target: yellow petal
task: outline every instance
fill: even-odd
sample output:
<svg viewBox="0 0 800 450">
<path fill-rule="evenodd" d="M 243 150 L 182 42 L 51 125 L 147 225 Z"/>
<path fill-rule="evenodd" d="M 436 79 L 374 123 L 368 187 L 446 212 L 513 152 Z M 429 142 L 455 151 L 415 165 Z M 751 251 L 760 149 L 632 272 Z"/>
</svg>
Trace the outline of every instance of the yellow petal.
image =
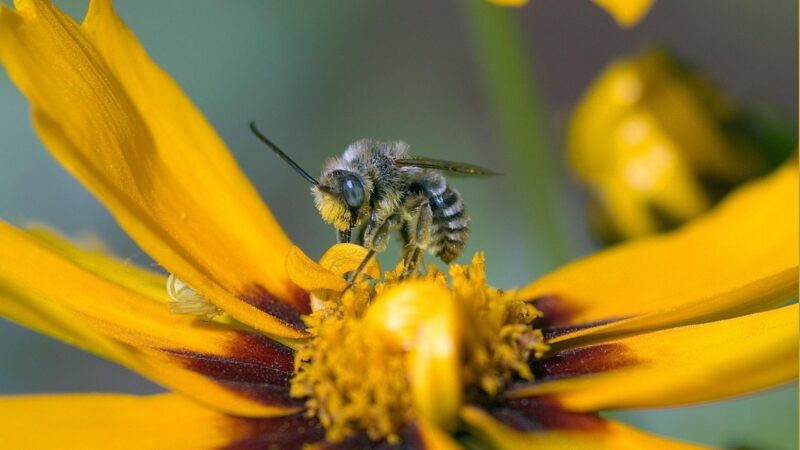
<svg viewBox="0 0 800 450">
<path fill-rule="evenodd" d="M 344 290 L 347 286 L 347 281 L 342 277 L 318 264 L 305 255 L 298 247 L 293 247 L 287 256 L 286 263 L 287 271 L 295 284 L 309 291 L 316 289 L 324 289 L 338 291 Z"/>
<path fill-rule="evenodd" d="M 460 332 L 453 301 L 448 301 L 442 298 L 430 297 L 424 301 L 434 300 L 442 305 L 436 315 L 427 318 L 418 331 L 415 344 L 411 349 L 408 360 L 413 401 L 419 416 L 446 430 L 451 431 L 457 426 L 457 414 L 462 402 L 461 393 L 462 389 L 461 374 Z"/>
<path fill-rule="evenodd" d="M 544 314 L 546 324 L 566 327 L 549 341 L 556 342 L 587 336 L 596 337 L 618 333 L 659 328 L 734 316 L 780 305 L 797 294 L 798 272 L 798 174 L 795 165 L 787 165 L 768 177 L 740 188 L 714 210 L 681 229 L 667 235 L 635 241 L 581 260 L 538 280 L 521 291 L 522 298 L 531 298 Z M 604 326 L 597 322 L 612 321 Z"/>
<path fill-rule="evenodd" d="M 533 369 L 542 381 L 512 389 L 507 395 L 516 397 L 548 395 L 556 399 L 564 408 L 579 411 L 592 411 L 613 408 L 664 407 L 716 400 L 749 393 L 790 382 L 798 377 L 798 304 L 732 319 L 647 333 L 592 346 L 567 350 L 535 363 Z"/>
<path fill-rule="evenodd" d="M 336 274 L 342 276 L 349 272 L 356 270 L 368 253 L 367 249 L 359 245 L 347 243 L 341 243 L 333 246 L 326 251 L 324 255 L 320 258 L 319 265 Z M 374 279 L 380 278 L 381 274 L 380 266 L 376 258 L 372 257 L 363 270 L 363 273 Z"/>
<path fill-rule="evenodd" d="M 240 419 L 208 409 L 177 394 L 165 394 L 146 397 L 117 394 L 75 394 L 8 397 L 0 398 L 0 449 L 113 449 L 117 450 L 214 449 L 240 446 L 249 448 L 261 443 L 264 448 L 299 448 L 305 443 L 322 439 L 323 431 L 304 418 L 292 417 L 274 419 Z"/>
<path fill-rule="evenodd" d="M 418 433 L 422 446 L 425 450 L 461 450 L 463 447 L 457 443 L 457 441 L 446 432 L 435 425 L 422 421 L 418 421 L 416 424 Z"/>
<path fill-rule="evenodd" d="M 0 399 L 0 447 L 10 449 L 80 448 L 85 449 L 153 449 L 176 448 L 211 449 L 220 447 L 232 441 L 236 435 L 235 422 L 230 418 L 175 394 L 169 394 L 144 397 L 110 394 L 82 395 L 53 395 L 8 397 Z"/>
<path fill-rule="evenodd" d="M 454 298 L 445 287 L 430 282 L 412 281 L 394 287 L 379 296 L 367 311 L 364 320 L 365 326 L 373 328 L 375 333 L 388 337 L 402 348 L 409 349 L 407 360 L 412 401 L 419 417 L 445 429 L 455 428 L 462 390 L 460 359 L 461 325 Z"/>
<path fill-rule="evenodd" d="M 161 274 L 143 269 L 128 262 L 114 258 L 106 245 L 99 238 L 93 237 L 90 242 L 85 239 L 69 239 L 45 225 L 35 224 L 26 230 L 29 236 L 37 241 L 43 248 L 62 257 L 80 268 L 135 292 L 139 292 L 152 299 L 166 301 L 165 292 L 165 277 Z"/>
<path fill-rule="evenodd" d="M 18 0 L 16 10 L 0 9 L 0 58 L 12 80 L 32 103 L 35 129 L 52 154 L 106 205 L 126 232 L 160 264 L 236 318 L 256 328 L 285 337 L 303 337 L 300 314 L 309 311 L 307 294 L 289 282 L 283 264 L 290 242 L 236 164 L 219 137 L 174 82 L 151 61 L 134 36 L 116 16 L 107 0 L 92 0 L 85 23 L 81 27 L 45 0 Z"/>
<path fill-rule="evenodd" d="M 592 0 L 598 5 L 606 10 L 617 22 L 621 27 L 630 27 L 637 24 L 647 13 L 654 3 L 654 0 Z"/>
<path fill-rule="evenodd" d="M 165 304 L 164 278 L 129 265 L 114 263 L 103 265 L 107 258 L 95 253 L 83 252 L 49 234 L 38 232 L 35 238 L 0 221 L 0 311 L 0 315 L 28 327 L 120 363 L 162 384 L 192 396 L 219 409 L 242 415 L 275 415 L 295 411 L 297 404 L 288 398 L 288 381 L 293 369 L 293 351 L 264 337 L 216 323 L 200 321 L 188 316 L 170 314 Z M 161 290 L 154 288 L 160 278 Z M 72 262 L 65 257 L 73 257 L 78 263 Z"/>
<path fill-rule="evenodd" d="M 338 291 L 344 290 L 348 284 L 343 277 L 346 273 L 356 270 L 366 257 L 368 252 L 366 248 L 353 244 L 335 244 L 322 257 L 318 264 L 307 256 L 297 247 L 292 247 L 286 259 L 286 269 L 292 281 L 302 288 L 308 291 L 319 289 Z M 362 272 L 373 278 L 380 278 L 380 267 L 376 258 L 372 257 Z"/>
<path fill-rule="evenodd" d="M 517 7 L 521 7 L 527 4 L 529 0 L 489 0 L 490 2 L 495 4 L 499 6 Z"/>
<path fill-rule="evenodd" d="M 655 0 L 592 0 L 598 5 L 606 10 L 617 22 L 621 27 L 630 27 L 638 23 L 647 13 L 652 6 Z M 525 6 L 529 0 L 489 0 L 489 2 L 499 6 L 518 7 Z"/>
<path fill-rule="evenodd" d="M 470 434 L 474 434 L 491 447 L 500 450 L 527 449 L 570 450 L 581 449 L 604 450 L 639 450 L 644 449 L 679 450 L 700 449 L 704 447 L 672 440 L 645 433 L 617 422 L 586 415 L 569 417 L 562 423 L 538 423 L 539 430 L 522 430 L 513 428 L 494 418 L 486 412 L 476 407 L 465 407 L 462 411 L 462 418 L 468 425 Z M 544 413 L 554 413 L 550 409 Z M 538 424 L 531 423 L 532 428 Z"/>
</svg>

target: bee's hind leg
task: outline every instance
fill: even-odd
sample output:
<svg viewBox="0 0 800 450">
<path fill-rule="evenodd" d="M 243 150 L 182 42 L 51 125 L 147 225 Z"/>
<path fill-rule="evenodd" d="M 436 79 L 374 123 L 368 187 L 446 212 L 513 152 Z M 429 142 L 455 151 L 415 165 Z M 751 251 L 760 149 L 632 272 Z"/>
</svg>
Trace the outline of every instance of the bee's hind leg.
<svg viewBox="0 0 800 450">
<path fill-rule="evenodd" d="M 425 251 L 430 243 L 430 238 L 433 221 L 433 213 L 427 198 L 423 197 L 418 200 L 419 204 L 416 208 L 410 209 L 413 211 L 411 219 L 407 221 L 405 234 L 408 240 L 408 245 L 411 249 L 406 255 L 405 260 L 405 264 L 402 277 L 404 279 L 424 269 L 421 264 Z"/>
</svg>

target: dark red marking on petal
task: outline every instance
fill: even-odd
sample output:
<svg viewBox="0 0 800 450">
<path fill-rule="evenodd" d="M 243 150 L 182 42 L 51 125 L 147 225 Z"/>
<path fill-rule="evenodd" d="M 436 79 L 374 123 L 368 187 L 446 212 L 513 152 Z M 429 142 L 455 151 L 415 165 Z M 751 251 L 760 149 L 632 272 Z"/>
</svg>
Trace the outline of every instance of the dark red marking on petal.
<svg viewBox="0 0 800 450">
<path fill-rule="evenodd" d="M 402 448 L 412 450 L 425 450 L 427 447 L 421 434 L 418 427 L 413 423 L 406 427 L 401 434 L 402 442 L 403 443 Z"/>
<path fill-rule="evenodd" d="M 188 368 L 218 380 L 222 380 L 246 383 L 267 383 L 279 386 L 287 386 L 294 369 L 294 352 L 288 347 L 278 342 L 257 334 L 241 331 L 234 331 L 234 337 L 227 346 L 228 355 L 213 355 L 179 349 L 161 349 L 177 358 Z"/>
<path fill-rule="evenodd" d="M 227 381 L 217 381 L 220 385 L 245 397 L 265 405 L 287 408 L 293 408 L 299 411 L 303 406 L 303 401 L 291 397 L 289 387 L 277 386 L 269 384 L 256 384 Z"/>
<path fill-rule="evenodd" d="M 311 313 L 310 293 L 299 287 L 295 287 L 293 295 L 294 300 L 298 310 L 302 313 L 301 314 L 307 315 Z"/>
<path fill-rule="evenodd" d="M 184 365 L 187 369 L 208 377 L 220 385 L 258 402 L 270 405 L 292 407 L 301 407 L 303 403 L 289 396 L 290 386 L 289 382 L 291 375 L 267 365 L 255 363 L 248 361 L 236 360 L 218 356 L 184 351 L 164 350 Z"/>
<path fill-rule="evenodd" d="M 293 352 L 281 344 L 266 338 L 245 332 L 239 332 L 231 347 L 231 354 L 227 356 L 214 355 L 175 349 L 161 349 L 176 359 L 187 369 L 211 378 L 219 384 L 252 399 L 267 404 L 284 406 L 299 407 L 303 404 L 289 396 L 290 382 L 293 372 Z"/>
<path fill-rule="evenodd" d="M 169 354 L 178 360 L 188 369 L 220 381 L 227 381 L 240 383 L 263 384 L 269 384 L 277 386 L 288 386 L 289 380 L 292 374 L 269 364 L 237 359 L 230 357 L 206 354 L 187 351 L 165 349 L 164 352 Z"/>
<path fill-rule="evenodd" d="M 571 323 L 571 319 L 580 311 L 572 305 L 566 304 L 560 296 L 555 294 L 550 294 L 537 297 L 529 301 L 542 313 L 542 316 L 534 320 L 532 324 L 533 328 L 543 328 L 566 325 Z"/>
<path fill-rule="evenodd" d="M 228 349 L 232 358 L 258 362 L 268 365 L 276 370 L 282 371 L 288 374 L 294 373 L 294 351 L 290 348 L 274 340 L 258 334 L 241 331 L 237 331 L 236 336 L 231 343 Z"/>
<path fill-rule="evenodd" d="M 302 314 L 311 314 L 309 297 L 307 293 L 303 295 L 297 295 L 294 304 L 288 303 L 278 298 L 261 285 L 254 285 L 239 296 L 241 300 L 258 309 L 275 317 L 283 323 L 299 330 L 305 330 L 306 326 L 302 320 Z"/>
<path fill-rule="evenodd" d="M 285 450 L 302 449 L 304 445 L 320 442 L 324 439 L 325 432 L 319 422 L 300 413 L 288 416 L 275 418 L 259 419 L 232 417 L 234 421 L 234 434 L 241 437 L 222 448 L 228 450 L 255 450 L 276 449 Z"/>
<path fill-rule="evenodd" d="M 622 344 L 616 343 L 612 344 L 603 344 L 564 350 L 546 358 L 532 362 L 531 367 L 536 381 L 543 381 L 566 377 L 599 373 L 634 365 L 640 361 L 635 354 Z"/>
<path fill-rule="evenodd" d="M 577 413 L 564 410 L 554 399 L 546 397 L 535 397 L 531 398 L 507 399 L 496 405 L 489 408 L 488 412 L 495 418 L 506 425 L 520 431 L 528 432 L 554 430 L 602 431 L 607 425 L 606 421 L 592 413 Z"/>
<path fill-rule="evenodd" d="M 327 442 L 321 445 L 320 448 L 314 450 L 398 450 L 405 447 L 398 444 L 391 444 L 385 441 L 373 441 L 364 433 L 360 433 L 349 437 L 339 442 Z"/>
<path fill-rule="evenodd" d="M 579 331 L 604 325 L 626 319 L 631 316 L 611 318 L 574 325 L 560 326 L 543 328 L 542 330 L 545 340 L 548 340 Z"/>
<path fill-rule="evenodd" d="M 561 296 L 554 294 L 540 296 L 529 301 L 542 313 L 542 316 L 535 319 L 531 324 L 532 328 L 541 329 L 546 340 L 547 340 L 581 330 L 611 323 L 627 317 L 622 317 L 612 318 L 579 324 L 573 324 L 571 320 L 581 311 L 573 305 L 566 304 Z"/>
</svg>

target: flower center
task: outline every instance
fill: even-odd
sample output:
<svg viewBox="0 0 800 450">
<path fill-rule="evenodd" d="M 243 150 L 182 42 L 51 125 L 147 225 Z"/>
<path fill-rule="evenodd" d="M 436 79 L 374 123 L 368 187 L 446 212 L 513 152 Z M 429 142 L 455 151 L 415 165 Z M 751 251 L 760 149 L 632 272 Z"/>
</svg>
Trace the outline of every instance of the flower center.
<svg viewBox="0 0 800 450">
<path fill-rule="evenodd" d="M 532 305 L 516 299 L 514 294 L 490 287 L 485 280 L 483 254 L 478 253 L 469 265 L 453 265 L 449 267 L 450 283 L 444 273 L 430 265 L 427 275 L 401 281 L 402 266 L 386 273 L 385 280 L 380 282 L 360 281 L 342 294 L 330 291 L 315 291 L 315 311 L 305 319 L 313 338 L 295 355 L 296 374 L 292 381 L 291 396 L 305 398 L 308 414 L 317 418 L 326 429 L 328 440 L 338 441 L 356 432 L 365 432 L 374 440 L 385 439 L 395 442 L 401 429 L 416 419 L 422 418 L 449 429 L 457 427 L 457 411 L 464 402 L 484 401 L 499 394 L 511 380 L 518 378 L 529 380 L 534 378 L 528 365 L 531 358 L 540 356 L 548 349 L 540 331 L 532 328 L 530 323 L 540 314 Z"/>
</svg>

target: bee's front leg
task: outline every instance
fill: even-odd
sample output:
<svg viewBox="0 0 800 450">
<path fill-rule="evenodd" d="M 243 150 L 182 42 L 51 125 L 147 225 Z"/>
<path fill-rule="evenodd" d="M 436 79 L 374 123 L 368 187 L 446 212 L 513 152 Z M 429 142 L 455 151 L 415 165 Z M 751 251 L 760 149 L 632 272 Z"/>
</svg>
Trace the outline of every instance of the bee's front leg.
<svg viewBox="0 0 800 450">
<path fill-rule="evenodd" d="M 373 212 L 363 231 L 363 244 L 369 251 L 358 267 L 352 274 L 349 280 L 351 284 L 358 279 L 359 276 L 375 253 L 385 250 L 388 242 L 388 236 L 391 230 L 395 228 L 399 225 L 399 215 L 393 214 L 381 221 L 377 214 Z"/>
<path fill-rule="evenodd" d="M 369 220 L 365 226 L 363 234 L 363 246 L 369 249 L 380 253 L 386 249 L 390 232 L 398 227 L 400 219 L 397 214 L 392 214 L 385 218 L 381 218 L 376 212 L 372 212 Z"/>
<path fill-rule="evenodd" d="M 344 231 L 340 230 L 337 229 L 337 243 L 349 243 L 351 239 L 351 231 L 353 230 L 349 229 Z"/>
</svg>

